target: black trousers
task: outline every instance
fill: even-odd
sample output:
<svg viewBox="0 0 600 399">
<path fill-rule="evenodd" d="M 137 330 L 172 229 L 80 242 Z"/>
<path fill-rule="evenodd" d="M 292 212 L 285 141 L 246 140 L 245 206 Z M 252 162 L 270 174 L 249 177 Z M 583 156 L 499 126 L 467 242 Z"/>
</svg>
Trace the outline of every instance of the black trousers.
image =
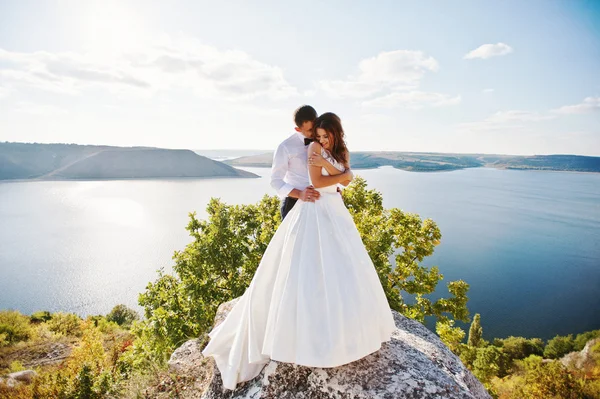
<svg viewBox="0 0 600 399">
<path fill-rule="evenodd" d="M 296 203 L 298 199 L 290 197 L 286 197 L 283 202 L 280 211 L 281 211 L 282 221 L 288 213 L 293 207 Z"/>
</svg>

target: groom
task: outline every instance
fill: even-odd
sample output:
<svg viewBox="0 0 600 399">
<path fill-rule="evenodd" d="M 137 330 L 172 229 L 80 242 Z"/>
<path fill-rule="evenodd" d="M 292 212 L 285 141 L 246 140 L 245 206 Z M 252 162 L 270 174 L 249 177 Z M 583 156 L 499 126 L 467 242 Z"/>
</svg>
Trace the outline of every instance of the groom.
<svg viewBox="0 0 600 399">
<path fill-rule="evenodd" d="M 299 199 L 306 202 L 313 202 L 319 199 L 320 193 L 311 186 L 309 182 L 307 159 L 307 148 L 313 136 L 313 124 L 317 117 L 315 109 L 307 104 L 297 108 L 294 114 L 295 128 L 296 132 L 283 141 L 277 148 L 274 154 L 271 177 L 271 185 L 283 200 L 281 211 L 282 221 Z"/>
</svg>

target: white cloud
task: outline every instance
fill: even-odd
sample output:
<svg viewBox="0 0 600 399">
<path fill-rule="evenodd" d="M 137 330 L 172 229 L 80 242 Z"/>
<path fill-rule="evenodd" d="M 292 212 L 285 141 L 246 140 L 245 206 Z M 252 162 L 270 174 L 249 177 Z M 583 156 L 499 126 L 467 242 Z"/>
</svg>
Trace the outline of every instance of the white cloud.
<svg viewBox="0 0 600 399">
<path fill-rule="evenodd" d="M 10 92 L 11 91 L 7 88 L 0 86 L 0 99 L 1 99 L 8 96 Z"/>
<path fill-rule="evenodd" d="M 68 94 L 77 94 L 86 87 L 97 85 L 108 87 L 123 85 L 140 88 L 149 88 L 149 84 L 133 76 L 135 71 L 121 64 L 116 60 L 95 60 L 92 56 L 68 52 L 60 53 L 39 52 L 25 53 L 10 52 L 0 49 L 0 59 L 6 66 L 0 67 L 0 77 L 15 89 L 24 86 L 50 91 Z"/>
<path fill-rule="evenodd" d="M 174 39 L 164 35 L 160 40 L 133 51 L 119 54 L 65 53 L 34 52 L 30 53 L 11 52 L 0 49 L 0 78 L 14 88 L 25 86 L 62 93 L 77 94 L 90 87 L 99 87 L 110 91 L 153 92 L 160 90 L 188 89 L 203 97 L 214 97 L 237 100 L 249 99 L 260 96 L 277 99 L 298 95 L 297 89 L 289 84 L 284 77 L 281 68 L 263 63 L 254 59 L 247 53 L 236 50 L 221 50 L 185 36 Z"/>
<path fill-rule="evenodd" d="M 551 115 L 546 115 L 535 112 L 526 111 L 518 110 L 510 110 L 508 111 L 501 111 L 497 112 L 491 116 L 488 120 L 498 123 L 511 122 L 517 121 L 526 122 L 531 122 L 552 119 L 555 117 Z"/>
<path fill-rule="evenodd" d="M 411 109 L 420 109 L 428 106 L 433 107 L 456 105 L 460 103 L 462 97 L 458 96 L 452 97 L 445 94 L 432 92 L 414 91 L 410 91 L 408 92 L 397 92 L 363 102 L 363 105 L 369 107 L 394 108 L 401 107 Z"/>
<path fill-rule="evenodd" d="M 67 110 L 56 106 L 43 104 L 37 104 L 25 101 L 21 101 L 14 105 L 16 106 L 13 109 L 15 112 L 20 113 L 38 116 L 53 116 L 69 114 Z"/>
<path fill-rule="evenodd" d="M 485 93 L 492 93 L 496 90 L 492 88 L 487 88 L 489 89 L 483 89 L 482 92 Z"/>
<path fill-rule="evenodd" d="M 475 58 L 487 59 L 492 57 L 505 55 L 514 51 L 509 45 L 502 43 L 498 43 L 496 44 L 485 44 L 471 51 L 463 57 L 466 59 L 477 59 Z"/>
<path fill-rule="evenodd" d="M 586 97 L 581 103 L 573 105 L 564 106 L 558 109 L 554 110 L 554 112 L 562 114 L 581 114 L 595 112 L 600 112 L 600 97 Z"/>
<path fill-rule="evenodd" d="M 437 71 L 439 67 L 438 63 L 433 57 L 427 56 L 422 51 L 396 50 L 395 51 L 383 52 L 374 57 L 361 60 L 358 66 L 358 74 L 348 76 L 345 80 L 319 81 L 319 87 L 332 97 L 337 98 L 364 98 L 386 90 L 396 91 L 401 90 L 408 90 L 417 88 L 422 77 L 427 71 Z"/>
<path fill-rule="evenodd" d="M 458 125 L 459 128 L 469 130 L 482 131 L 501 130 L 521 128 L 527 126 L 527 124 L 540 121 L 554 119 L 555 115 L 518 110 L 510 110 L 508 111 L 500 111 L 481 121 L 475 122 L 462 123 Z"/>
</svg>

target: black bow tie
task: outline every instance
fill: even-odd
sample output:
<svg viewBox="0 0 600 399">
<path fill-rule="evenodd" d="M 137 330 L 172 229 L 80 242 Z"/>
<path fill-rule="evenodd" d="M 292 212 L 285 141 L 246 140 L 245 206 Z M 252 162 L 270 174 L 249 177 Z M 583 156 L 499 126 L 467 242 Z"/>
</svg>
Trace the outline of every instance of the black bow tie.
<svg viewBox="0 0 600 399">
<path fill-rule="evenodd" d="M 310 144 L 310 143 L 314 141 L 314 139 L 310 138 L 304 138 L 304 145 L 306 146 Z"/>
</svg>

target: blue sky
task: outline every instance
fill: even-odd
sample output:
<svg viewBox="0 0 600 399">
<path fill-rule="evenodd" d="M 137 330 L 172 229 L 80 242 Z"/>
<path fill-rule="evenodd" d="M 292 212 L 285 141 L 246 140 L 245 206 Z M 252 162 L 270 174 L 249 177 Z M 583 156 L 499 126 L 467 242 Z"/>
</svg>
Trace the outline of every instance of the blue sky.
<svg viewBox="0 0 600 399">
<path fill-rule="evenodd" d="M 0 1 L 0 141 L 55 142 L 204 149 L 272 149 L 293 130 L 292 113 L 297 106 L 308 102 L 320 112 L 334 111 L 342 118 L 350 150 L 378 150 L 526 154 L 565 153 L 600 156 L 600 1 L 348 1 L 231 1 L 215 2 L 193 1 Z"/>
</svg>

